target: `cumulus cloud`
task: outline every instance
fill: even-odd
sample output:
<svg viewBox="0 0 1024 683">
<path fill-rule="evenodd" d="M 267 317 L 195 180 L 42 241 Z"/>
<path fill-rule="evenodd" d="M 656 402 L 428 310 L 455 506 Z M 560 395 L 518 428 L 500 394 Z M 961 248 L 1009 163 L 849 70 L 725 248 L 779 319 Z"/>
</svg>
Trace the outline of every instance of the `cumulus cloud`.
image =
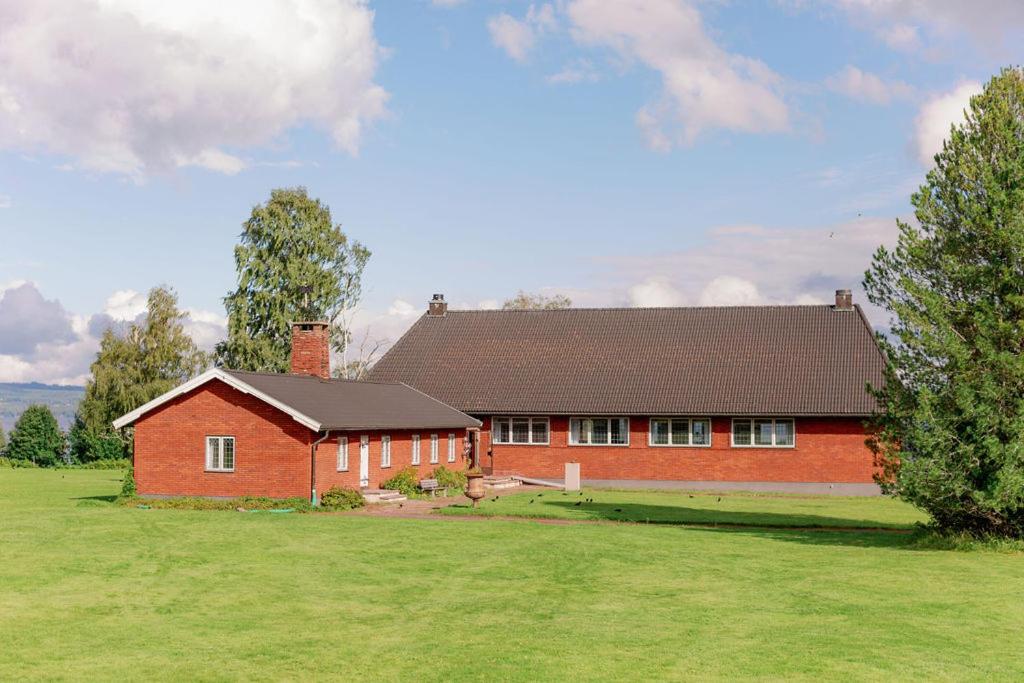
<svg viewBox="0 0 1024 683">
<path fill-rule="evenodd" d="M 493 44 L 502 49 L 513 59 L 521 62 L 525 61 L 540 35 L 553 29 L 556 24 L 554 8 L 551 4 L 536 5 L 530 4 L 524 19 L 518 19 L 507 13 L 502 13 L 489 18 L 487 25 Z"/>
<path fill-rule="evenodd" d="M 581 58 L 572 61 L 564 66 L 561 70 L 546 77 L 547 82 L 553 84 L 569 84 L 585 82 L 595 82 L 599 80 L 599 74 L 590 60 Z"/>
<path fill-rule="evenodd" d="M 59 301 L 46 299 L 32 282 L 19 281 L 0 287 L 0 382 L 27 382 L 34 381 L 58 384 L 81 384 L 85 382 L 103 334 L 110 328 L 116 333 L 124 333 L 132 323 L 142 322 L 145 318 L 145 296 L 129 289 L 114 292 L 107 300 L 103 311 L 92 315 L 81 315 L 68 312 Z M 211 350 L 215 344 L 226 336 L 226 319 L 223 315 L 196 309 L 185 309 L 184 329 L 203 350 Z"/>
<path fill-rule="evenodd" d="M 661 74 L 663 87 L 661 97 L 640 110 L 635 120 L 651 147 L 663 150 L 678 144 L 690 144 L 704 131 L 717 128 L 756 133 L 786 131 L 790 126 L 789 109 L 782 99 L 782 79 L 761 61 L 724 50 L 708 36 L 697 8 L 684 0 L 624 0 L 612 3 L 601 0 L 572 0 L 567 7 L 573 39 L 581 45 L 608 49 L 626 63 L 638 62 Z"/>
<path fill-rule="evenodd" d="M 825 80 L 826 86 L 833 91 L 855 100 L 882 105 L 887 104 L 894 100 L 911 98 L 914 94 L 914 88 L 905 82 L 897 80 L 887 81 L 872 73 L 863 71 L 853 66 L 849 66 Z"/>
<path fill-rule="evenodd" d="M 670 306 L 694 302 L 700 305 L 804 304 L 829 302 L 835 289 L 850 288 L 858 292 L 856 297 L 861 304 L 867 303 L 859 284 L 875 250 L 881 244 L 893 245 L 897 234 L 894 220 L 887 218 L 865 218 L 845 223 L 813 229 L 747 225 L 725 226 L 708 231 L 705 242 L 679 251 L 601 259 L 602 279 L 633 284 L 624 285 L 625 296 L 617 295 L 613 285 L 599 294 L 607 301 L 622 301 L 630 305 L 653 305 L 644 301 L 643 293 L 671 292 Z M 876 322 L 883 322 L 881 313 L 867 305 L 867 310 Z"/>
<path fill-rule="evenodd" d="M 629 288 L 629 296 L 630 304 L 635 307 L 668 307 L 684 305 L 686 301 L 684 296 L 664 277 L 651 277 Z"/>
<path fill-rule="evenodd" d="M 1024 4 L 1016 0 L 988 0 L 983 3 L 966 2 L 961 0 L 832 0 L 857 22 L 870 28 L 886 44 L 896 49 L 916 51 L 926 48 L 929 38 L 933 44 L 964 34 L 985 50 L 1001 49 L 1019 36 L 1024 25 Z"/>
<path fill-rule="evenodd" d="M 270 144 L 295 125 L 312 125 L 328 132 L 340 148 L 355 154 L 366 126 L 385 113 L 386 92 L 374 82 L 381 51 L 373 31 L 373 13 L 363 0 L 225 0 L 213 3 L 196 0 L 163 3 L 140 0 L 105 0 L 101 2 L 65 2 L 57 0 L 21 0 L 0 5 L 0 144 L 0 149 L 39 150 L 70 158 L 73 167 L 136 177 L 190 165 L 232 175 L 248 164 L 237 151 Z"/>
<path fill-rule="evenodd" d="M 964 113 L 972 96 L 981 92 L 982 88 L 981 84 L 973 81 L 965 81 L 960 83 L 950 92 L 933 96 L 922 105 L 914 122 L 914 133 L 913 144 L 918 159 L 924 166 L 929 167 L 934 163 L 934 157 L 942 148 L 944 140 L 948 139 L 951 125 L 964 122 Z"/>
</svg>

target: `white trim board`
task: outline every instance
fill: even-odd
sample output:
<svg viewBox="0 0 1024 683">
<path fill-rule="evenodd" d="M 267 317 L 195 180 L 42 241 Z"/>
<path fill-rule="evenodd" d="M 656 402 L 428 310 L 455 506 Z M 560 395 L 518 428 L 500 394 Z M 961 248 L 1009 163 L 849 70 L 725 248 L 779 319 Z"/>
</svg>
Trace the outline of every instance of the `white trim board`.
<svg viewBox="0 0 1024 683">
<path fill-rule="evenodd" d="M 141 417 L 154 409 L 215 379 L 221 381 L 242 393 L 251 395 L 291 416 L 294 420 L 314 431 L 320 432 L 322 428 L 321 423 L 297 411 L 293 408 L 275 399 L 237 378 L 218 368 L 211 368 L 200 375 L 171 390 L 112 422 L 115 429 L 120 429 L 135 422 Z"/>
</svg>

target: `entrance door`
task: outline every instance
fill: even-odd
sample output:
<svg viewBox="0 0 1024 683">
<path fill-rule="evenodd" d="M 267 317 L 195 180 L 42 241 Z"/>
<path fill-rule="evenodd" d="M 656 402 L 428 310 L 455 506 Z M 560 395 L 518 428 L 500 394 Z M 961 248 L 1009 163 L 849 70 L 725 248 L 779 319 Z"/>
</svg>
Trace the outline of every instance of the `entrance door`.
<svg viewBox="0 0 1024 683">
<path fill-rule="evenodd" d="M 360 456 L 360 487 L 367 487 L 369 484 L 369 437 L 363 434 L 360 438 L 359 458 Z"/>
</svg>

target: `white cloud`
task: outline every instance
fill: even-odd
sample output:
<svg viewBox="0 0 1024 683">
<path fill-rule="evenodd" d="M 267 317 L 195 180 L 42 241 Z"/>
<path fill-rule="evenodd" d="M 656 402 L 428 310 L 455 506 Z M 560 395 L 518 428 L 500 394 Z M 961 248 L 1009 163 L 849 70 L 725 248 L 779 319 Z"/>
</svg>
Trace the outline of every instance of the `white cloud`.
<svg viewBox="0 0 1024 683">
<path fill-rule="evenodd" d="M 762 302 L 757 286 L 748 280 L 732 276 L 720 276 L 709 282 L 700 294 L 699 303 L 703 306 L 729 306 L 756 305 Z"/>
<path fill-rule="evenodd" d="M 6 209 L 12 207 L 12 200 L 10 196 L 2 194 L 0 194 L 0 209 Z"/>
<path fill-rule="evenodd" d="M 581 45 L 608 49 L 627 63 L 638 62 L 658 72 L 662 76 L 663 91 L 660 98 L 639 111 L 635 120 L 652 148 L 663 150 L 678 144 L 691 144 L 704 131 L 717 128 L 756 133 L 786 131 L 790 126 L 789 110 L 782 98 L 782 79 L 761 61 L 725 51 L 710 38 L 704 28 L 700 12 L 686 0 L 622 0 L 614 3 L 603 0 L 573 0 L 566 6 L 573 39 Z"/>
<path fill-rule="evenodd" d="M 581 58 L 572 61 L 564 66 L 561 70 L 546 77 L 547 82 L 553 84 L 570 84 L 584 82 L 595 82 L 599 79 L 599 75 L 590 60 Z"/>
<path fill-rule="evenodd" d="M 964 122 L 964 111 L 968 107 L 970 98 L 982 90 L 981 84 L 973 81 L 960 82 L 951 92 L 933 96 L 921 107 L 914 123 L 914 133 L 913 144 L 918 159 L 924 166 L 929 167 L 934 163 L 934 155 L 941 151 L 944 141 L 949 137 L 951 125 Z"/>
<path fill-rule="evenodd" d="M 883 105 L 897 99 L 906 99 L 914 96 L 914 88 L 907 83 L 897 80 L 887 81 L 872 73 L 863 71 L 853 66 L 848 65 L 845 69 L 827 78 L 825 82 L 827 87 L 836 92 L 853 99 Z"/>
<path fill-rule="evenodd" d="M 630 304 L 635 307 L 665 307 L 680 306 L 685 304 L 685 297 L 664 277 L 651 277 L 642 282 L 632 286 L 629 290 L 629 296 Z"/>
<path fill-rule="evenodd" d="M 1024 4 L 1017 0 L 987 0 L 982 3 L 954 0 L 832 0 L 858 23 L 866 25 L 885 43 L 895 49 L 916 51 L 965 35 L 986 51 L 995 51 L 1014 46 L 1024 26 Z M 959 56 L 953 49 L 946 49 L 946 56 Z"/>
<path fill-rule="evenodd" d="M 55 0 L 24 0 L 3 4 L 0 35 L 0 149 L 39 150 L 71 159 L 75 168 L 125 174 L 137 178 L 183 166 L 198 166 L 222 173 L 237 173 L 247 162 L 227 150 L 265 146 L 296 125 L 309 124 L 327 131 L 340 148 L 356 154 L 365 126 L 384 114 L 387 94 L 374 80 L 381 53 L 373 31 L 373 13 L 363 0 L 225 0 L 213 3 L 197 0 L 162 3 L 137 0 L 68 3 Z"/>
<path fill-rule="evenodd" d="M 537 5 L 531 4 L 524 19 L 518 19 L 504 12 L 489 19 L 487 25 L 492 41 L 498 47 L 502 49 L 514 60 L 524 62 L 535 44 L 539 35 L 554 29 L 557 23 L 553 6 L 549 4 Z"/>
<path fill-rule="evenodd" d="M 133 321 L 147 309 L 147 294 L 128 289 L 116 291 L 107 298 L 102 312 L 116 321 Z"/>
</svg>

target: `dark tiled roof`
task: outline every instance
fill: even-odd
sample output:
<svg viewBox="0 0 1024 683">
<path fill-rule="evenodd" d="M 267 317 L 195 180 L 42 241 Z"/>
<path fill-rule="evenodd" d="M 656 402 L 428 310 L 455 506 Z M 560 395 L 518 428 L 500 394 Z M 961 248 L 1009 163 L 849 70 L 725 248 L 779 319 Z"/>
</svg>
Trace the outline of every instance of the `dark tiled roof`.
<svg viewBox="0 0 1024 683">
<path fill-rule="evenodd" d="M 309 376 L 227 370 L 225 372 L 266 395 L 321 423 L 323 429 L 439 429 L 479 426 L 478 421 L 404 384 L 367 381 L 337 380 L 324 380 Z"/>
<path fill-rule="evenodd" d="M 422 316 L 374 367 L 369 376 L 377 381 L 401 381 L 468 413 L 736 415 L 869 415 L 875 404 L 865 389 L 866 383 L 881 384 L 884 363 L 861 309 L 841 311 L 829 306 L 764 306 L 760 307 L 584 309 L 545 311 L 450 311 L 443 317 Z"/>
</svg>

